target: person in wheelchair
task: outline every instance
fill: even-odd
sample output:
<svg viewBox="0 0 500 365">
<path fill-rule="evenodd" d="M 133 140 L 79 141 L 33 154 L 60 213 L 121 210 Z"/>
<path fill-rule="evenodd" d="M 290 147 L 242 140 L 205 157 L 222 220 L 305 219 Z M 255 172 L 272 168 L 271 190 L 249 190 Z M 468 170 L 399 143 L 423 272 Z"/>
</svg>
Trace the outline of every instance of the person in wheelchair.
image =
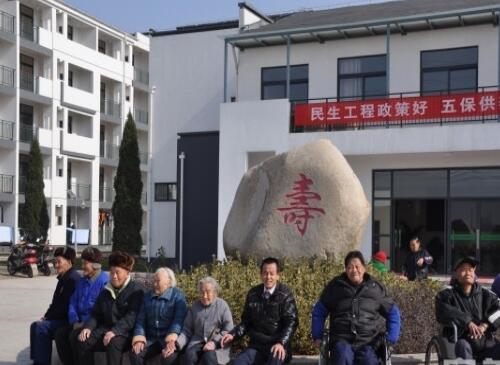
<svg viewBox="0 0 500 365">
<path fill-rule="evenodd" d="M 436 320 L 444 326 L 456 325 L 457 331 L 457 339 L 455 347 L 456 357 L 464 359 L 487 359 L 500 360 L 500 343 L 494 338 L 494 332 L 500 325 L 500 302 L 496 294 L 478 284 L 475 279 L 475 271 L 478 263 L 473 257 L 465 257 L 458 260 L 454 267 L 454 277 L 450 285 L 436 295 Z"/>
<path fill-rule="evenodd" d="M 380 346 L 386 342 L 390 345 L 394 345 L 398 340 L 400 332 L 400 310 L 387 293 L 385 287 L 366 272 L 365 262 L 362 253 L 358 251 L 350 251 L 344 260 L 345 272 L 331 280 L 325 287 L 319 299 L 314 306 L 312 312 L 312 337 L 316 346 L 320 346 L 324 328 L 324 322 L 329 314 L 330 319 L 329 341 L 329 349 L 332 353 L 331 360 L 332 365 L 375 365 L 380 363 L 380 357 L 377 353 Z"/>
</svg>

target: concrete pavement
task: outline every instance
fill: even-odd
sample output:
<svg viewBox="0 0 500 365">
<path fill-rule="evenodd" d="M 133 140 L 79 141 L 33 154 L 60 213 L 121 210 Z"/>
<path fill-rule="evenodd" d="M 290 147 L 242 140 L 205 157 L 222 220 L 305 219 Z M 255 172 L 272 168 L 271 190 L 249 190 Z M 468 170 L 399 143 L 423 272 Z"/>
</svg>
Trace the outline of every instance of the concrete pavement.
<svg viewBox="0 0 500 365">
<path fill-rule="evenodd" d="M 28 278 L 20 274 L 13 277 L 8 276 L 4 266 L 0 272 L 0 328 L 2 340 L 0 342 L 0 365 L 17 364 L 31 364 L 29 357 L 29 327 L 31 323 L 43 316 L 51 300 L 52 294 L 57 282 L 56 276 Z"/>
</svg>

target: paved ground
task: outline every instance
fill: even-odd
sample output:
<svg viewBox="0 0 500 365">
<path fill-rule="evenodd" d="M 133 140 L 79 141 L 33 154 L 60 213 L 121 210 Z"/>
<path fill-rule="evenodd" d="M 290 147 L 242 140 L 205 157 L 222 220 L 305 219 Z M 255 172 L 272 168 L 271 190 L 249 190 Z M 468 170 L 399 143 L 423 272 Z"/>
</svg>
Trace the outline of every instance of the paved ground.
<svg viewBox="0 0 500 365">
<path fill-rule="evenodd" d="M 9 277 L 4 266 L 0 266 L 0 328 L 2 332 L 2 339 L 0 342 L 0 365 L 17 364 L 30 364 L 29 355 L 29 327 L 31 322 L 40 318 L 45 312 L 47 308 L 57 281 L 55 276 L 28 278 L 19 274 L 14 277 Z"/>
</svg>

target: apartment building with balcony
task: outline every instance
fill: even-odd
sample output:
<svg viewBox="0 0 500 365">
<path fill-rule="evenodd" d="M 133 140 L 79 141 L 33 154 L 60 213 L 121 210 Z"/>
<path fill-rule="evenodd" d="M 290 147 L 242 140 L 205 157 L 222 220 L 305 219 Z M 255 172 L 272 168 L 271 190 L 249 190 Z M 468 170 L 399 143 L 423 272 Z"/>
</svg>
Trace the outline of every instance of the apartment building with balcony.
<svg viewBox="0 0 500 365">
<path fill-rule="evenodd" d="M 276 21 L 255 13 L 253 23 L 241 24 L 240 33 L 226 37 L 226 64 L 237 62 L 236 95 L 231 93 L 226 75 L 225 99 L 220 112 L 219 220 L 219 253 L 222 249 L 222 231 L 241 177 L 248 168 L 264 158 L 320 138 L 329 139 L 344 155 L 361 182 L 373 209 L 362 240 L 362 249 L 368 256 L 381 249 L 390 255 L 389 265 L 392 270 L 401 271 L 411 237 L 418 236 L 434 258 L 433 271 L 438 274 L 449 274 L 456 258 L 468 254 L 480 260 L 480 275 L 494 275 L 500 256 L 500 131 L 499 115 L 500 53 L 499 0 L 463 1 L 420 0 L 416 1 L 399 1 L 293 13 Z"/>
<path fill-rule="evenodd" d="M 18 217 L 23 204 L 28 156 L 31 142 L 35 136 L 39 141 L 43 158 L 44 182 L 50 221 L 49 239 L 52 244 L 66 244 L 67 228 L 73 225 L 84 231 L 79 240 L 83 244 L 111 244 L 113 180 L 118 162 L 118 150 L 127 114 L 140 116 L 136 123 L 138 129 L 145 198 L 149 183 L 149 138 L 150 90 L 148 77 L 149 59 L 149 38 L 141 34 L 129 34 L 114 28 L 60 1 L 30 0 L 5 1 L 0 0 L 0 169 L 1 178 L 0 225 L 11 227 L 14 239 L 20 227 Z M 147 201 L 144 197 L 143 238 L 147 245 L 148 214 Z"/>
</svg>

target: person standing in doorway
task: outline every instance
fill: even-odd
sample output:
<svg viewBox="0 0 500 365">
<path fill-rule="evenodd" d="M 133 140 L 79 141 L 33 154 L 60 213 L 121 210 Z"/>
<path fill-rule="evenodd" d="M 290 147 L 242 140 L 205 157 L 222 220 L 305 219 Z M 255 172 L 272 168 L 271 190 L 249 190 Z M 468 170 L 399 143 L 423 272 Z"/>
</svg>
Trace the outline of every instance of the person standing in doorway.
<svg viewBox="0 0 500 365">
<path fill-rule="evenodd" d="M 413 237 L 410 241 L 409 245 L 410 247 L 410 252 L 407 256 L 403 268 L 403 273 L 409 281 L 426 279 L 428 276 L 430 266 L 433 262 L 433 258 L 428 251 L 423 248 L 420 239 L 417 237 Z"/>
</svg>

